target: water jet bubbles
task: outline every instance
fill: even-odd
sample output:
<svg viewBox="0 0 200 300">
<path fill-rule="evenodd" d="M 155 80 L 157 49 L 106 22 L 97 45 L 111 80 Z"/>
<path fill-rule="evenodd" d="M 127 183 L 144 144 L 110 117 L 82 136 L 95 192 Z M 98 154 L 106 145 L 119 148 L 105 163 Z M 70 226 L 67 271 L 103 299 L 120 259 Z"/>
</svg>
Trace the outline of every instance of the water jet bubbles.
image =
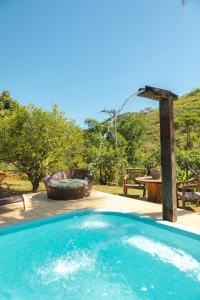
<svg viewBox="0 0 200 300">
<path fill-rule="evenodd" d="M 89 253 L 82 251 L 78 250 L 80 251 L 74 251 L 63 256 L 49 261 L 43 266 L 39 268 L 38 268 L 37 272 L 41 279 L 44 284 L 49 284 L 53 282 L 65 280 L 75 280 L 75 276 L 76 276 L 78 272 L 82 271 L 86 272 L 90 272 L 94 268 L 95 264 L 95 257 Z"/>
<path fill-rule="evenodd" d="M 143 288 L 142 286 L 140 290 L 144 292 L 145 292 L 149 289 L 145 286 L 143 286 Z"/>
<path fill-rule="evenodd" d="M 140 235 L 136 235 L 124 240 L 124 244 L 128 244 L 142 251 L 147 253 L 153 257 L 154 257 L 154 259 L 162 261 L 162 263 L 169 264 L 177 269 L 182 272 L 187 274 L 187 276 L 188 276 L 199 282 L 200 282 L 200 262 L 186 252 L 180 249 L 170 247 L 160 242 L 158 242 Z"/>
</svg>

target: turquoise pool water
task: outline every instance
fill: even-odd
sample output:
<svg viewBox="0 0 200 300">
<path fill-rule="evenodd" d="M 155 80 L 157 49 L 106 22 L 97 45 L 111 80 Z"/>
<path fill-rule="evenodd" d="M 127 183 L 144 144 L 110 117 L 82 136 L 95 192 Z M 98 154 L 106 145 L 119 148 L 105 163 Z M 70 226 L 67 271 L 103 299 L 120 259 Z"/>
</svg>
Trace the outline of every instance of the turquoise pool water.
<svg viewBox="0 0 200 300">
<path fill-rule="evenodd" d="M 59 299 L 74 300 L 135 300 L 144 299 L 163 300 L 168 299 L 179 300 L 200 299 L 200 236 L 159 224 L 149 218 L 127 214 L 86 211 L 84 212 L 72 213 L 7 228 L 0 230 L 0 300 L 7 300 L 11 299 L 18 300 L 30 299 L 55 300 Z"/>
</svg>

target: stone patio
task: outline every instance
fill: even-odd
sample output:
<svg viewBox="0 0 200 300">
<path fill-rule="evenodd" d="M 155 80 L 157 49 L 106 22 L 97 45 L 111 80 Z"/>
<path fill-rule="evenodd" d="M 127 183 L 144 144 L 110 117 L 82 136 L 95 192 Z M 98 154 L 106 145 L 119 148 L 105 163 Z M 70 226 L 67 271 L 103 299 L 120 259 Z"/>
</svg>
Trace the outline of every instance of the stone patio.
<svg viewBox="0 0 200 300">
<path fill-rule="evenodd" d="M 85 199 L 65 201 L 48 200 L 45 192 L 33 194 L 26 194 L 25 197 L 26 210 L 24 212 L 22 203 L 18 203 L 10 205 L 2 206 L 0 208 L 0 227 L 4 227 L 8 225 L 30 220 L 36 219 L 80 209 L 97 209 L 110 211 L 131 212 L 143 214 L 154 218 L 169 225 L 179 227 L 200 234 L 200 214 L 191 211 L 179 209 L 178 212 L 178 221 L 174 224 L 162 221 L 162 206 L 159 204 L 149 202 L 142 200 L 119 196 L 92 190 L 91 196 Z"/>
</svg>

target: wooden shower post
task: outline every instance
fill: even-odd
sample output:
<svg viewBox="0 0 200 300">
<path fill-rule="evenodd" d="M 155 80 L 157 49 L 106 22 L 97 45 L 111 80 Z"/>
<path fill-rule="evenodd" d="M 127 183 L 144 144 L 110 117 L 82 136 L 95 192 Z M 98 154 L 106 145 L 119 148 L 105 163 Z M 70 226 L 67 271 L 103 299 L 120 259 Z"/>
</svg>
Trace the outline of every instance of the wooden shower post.
<svg viewBox="0 0 200 300">
<path fill-rule="evenodd" d="M 168 221 L 175 222 L 177 219 L 177 209 L 176 186 L 176 166 L 175 157 L 174 134 L 173 106 L 173 100 L 178 99 L 178 96 L 169 91 L 152 87 L 147 86 L 138 90 L 138 96 L 148 98 L 159 101 L 160 119 L 160 130 L 161 152 L 162 181 L 162 191 L 163 213 L 163 219 Z"/>
</svg>

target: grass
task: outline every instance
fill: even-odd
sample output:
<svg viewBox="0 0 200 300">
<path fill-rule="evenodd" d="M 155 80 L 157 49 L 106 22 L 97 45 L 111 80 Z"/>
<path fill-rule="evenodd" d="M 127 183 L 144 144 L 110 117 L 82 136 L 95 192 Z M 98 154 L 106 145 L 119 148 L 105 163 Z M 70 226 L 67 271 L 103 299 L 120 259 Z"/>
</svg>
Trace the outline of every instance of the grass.
<svg viewBox="0 0 200 300">
<path fill-rule="evenodd" d="M 93 189 L 103 192 L 104 192 L 117 195 L 123 195 L 123 188 L 118 186 L 114 186 L 100 185 L 93 185 Z M 142 192 L 141 190 L 137 190 L 131 189 L 128 191 L 129 195 L 139 197 L 137 196 L 142 196 Z"/>
<path fill-rule="evenodd" d="M 4 183 L 8 183 L 11 191 L 23 193 L 31 193 L 32 191 L 32 186 L 30 182 L 31 181 L 16 179 L 8 179 L 4 180 Z M 41 182 L 39 186 L 38 192 L 45 191 L 45 187 L 43 182 Z"/>
<path fill-rule="evenodd" d="M 10 190 L 15 192 L 24 193 L 31 193 L 32 191 L 32 186 L 30 182 L 26 180 L 14 179 L 8 179 L 3 182 L 10 184 Z M 113 186 L 101 185 L 95 184 L 94 186 L 93 184 L 93 189 L 99 191 L 108 193 L 116 195 L 120 195 L 123 196 L 123 188 L 118 186 Z M 128 191 L 128 195 L 134 198 L 134 197 L 137 198 L 143 195 L 141 190 L 137 190 L 131 189 Z M 196 205 L 192 203 L 190 204 L 186 204 L 188 205 L 187 209 L 200 213 L 200 206 L 198 207 L 196 207 Z M 38 192 L 45 191 L 45 187 L 43 182 L 41 182 L 39 186 Z"/>
</svg>

